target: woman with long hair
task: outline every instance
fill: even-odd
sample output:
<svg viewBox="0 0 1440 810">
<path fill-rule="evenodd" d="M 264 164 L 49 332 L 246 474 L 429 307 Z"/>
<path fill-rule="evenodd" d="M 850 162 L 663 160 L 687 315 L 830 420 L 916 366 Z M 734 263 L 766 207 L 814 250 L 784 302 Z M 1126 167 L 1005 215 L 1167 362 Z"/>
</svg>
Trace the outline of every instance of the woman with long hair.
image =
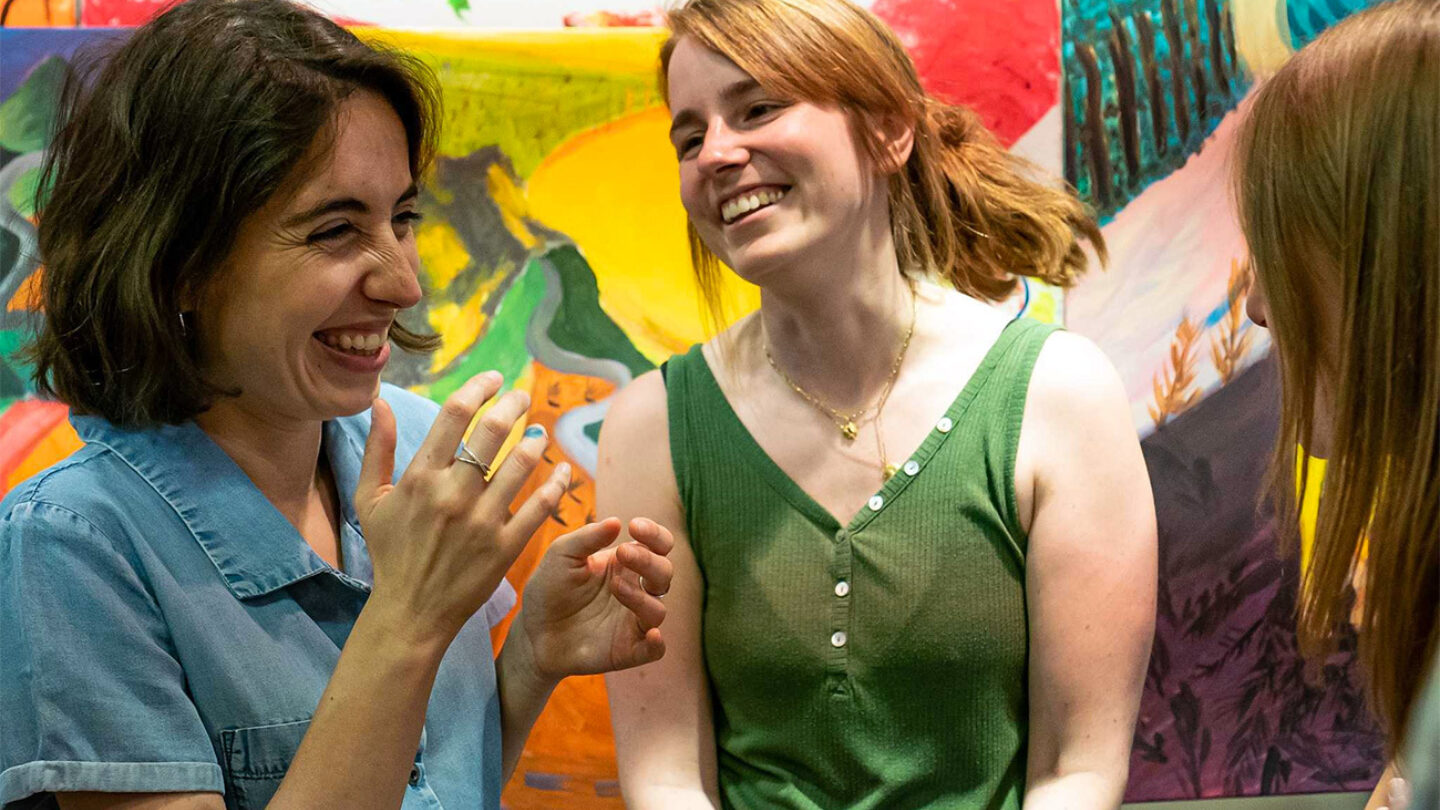
<svg viewBox="0 0 1440 810">
<path fill-rule="evenodd" d="M 1239 135 L 1235 178 L 1240 218 L 1257 281 L 1248 306 L 1252 320 L 1271 330 L 1281 371 L 1282 407 L 1274 476 L 1283 519 L 1295 526 L 1306 489 L 1323 485 L 1310 562 L 1304 578 L 1299 619 L 1302 645 L 1313 657 L 1332 650 L 1338 624 L 1349 620 L 1356 591 L 1363 593 L 1358 615 L 1359 655 L 1367 675 L 1373 709 L 1387 732 L 1390 754 L 1399 754 L 1416 732 L 1415 722 L 1428 723 L 1431 748 L 1413 763 L 1434 770 L 1436 698 L 1428 715 L 1415 711 L 1428 676 L 1433 687 L 1440 601 L 1440 2 L 1403 0 L 1363 11 L 1338 23 L 1304 48 L 1258 89 Z M 1323 483 L 1290 476 L 1301 448 L 1327 460 Z"/>
<path fill-rule="evenodd" d="M 672 12 L 660 70 L 700 288 L 715 308 L 721 263 L 761 289 L 761 309 L 620 392 L 602 431 L 598 502 L 608 514 L 651 517 L 675 532 L 665 660 L 609 679 L 622 789 L 633 807 L 1019 807 L 1115 807 L 1120 801 L 1155 615 L 1156 527 L 1148 480 L 1119 376 L 1092 343 L 996 307 L 1025 277 L 1068 286 L 1088 264 L 1083 239 L 1103 256 L 1101 235 L 1085 207 L 1003 150 L 969 110 L 927 96 L 898 38 L 869 12 L 843 0 L 693 0 Z"/>
</svg>

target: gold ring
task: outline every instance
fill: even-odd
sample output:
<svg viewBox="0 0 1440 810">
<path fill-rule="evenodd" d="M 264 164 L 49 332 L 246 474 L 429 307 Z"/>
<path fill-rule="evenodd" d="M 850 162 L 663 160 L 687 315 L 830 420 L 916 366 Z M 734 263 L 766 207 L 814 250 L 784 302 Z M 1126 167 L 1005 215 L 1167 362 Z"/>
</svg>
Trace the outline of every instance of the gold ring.
<svg viewBox="0 0 1440 810">
<path fill-rule="evenodd" d="M 479 469 L 486 481 L 490 479 L 492 473 L 491 466 L 480 460 L 470 449 L 467 444 L 462 443 L 454 458 L 456 461 L 474 466 Z"/>
</svg>

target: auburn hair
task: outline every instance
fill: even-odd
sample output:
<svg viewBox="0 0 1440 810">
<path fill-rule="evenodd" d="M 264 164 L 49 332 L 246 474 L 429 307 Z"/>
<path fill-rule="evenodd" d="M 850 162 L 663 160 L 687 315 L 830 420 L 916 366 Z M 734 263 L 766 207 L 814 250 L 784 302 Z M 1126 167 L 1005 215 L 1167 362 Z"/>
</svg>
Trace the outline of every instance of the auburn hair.
<svg viewBox="0 0 1440 810">
<path fill-rule="evenodd" d="M 1359 649 L 1373 706 L 1389 733 L 1392 751 L 1403 743 L 1412 704 L 1436 653 L 1440 574 L 1440 248 L 1440 5 L 1431 0 L 1403 0 L 1365 10 L 1335 25 L 1298 53 L 1259 88 L 1239 132 L 1235 177 L 1238 209 L 1257 281 L 1268 303 L 1268 321 L 1282 374 L 1281 419 L 1273 469 L 1281 520 L 1294 528 L 1306 488 L 1317 484 L 1293 473 L 1298 449 L 1310 445 L 1320 419 L 1333 437 L 1322 488 L 1312 562 L 1302 581 L 1299 624 L 1303 649 L 1313 657 L 1334 649 L 1337 628 L 1350 614 L 1353 577 L 1358 571 L 1364 594 L 1359 621 Z"/>
<path fill-rule="evenodd" d="M 691 0 L 666 14 L 670 35 L 661 50 L 660 81 L 662 95 L 668 98 L 668 66 L 677 43 L 686 36 L 729 59 L 770 92 L 822 105 L 836 105 L 850 113 L 861 143 L 875 165 L 884 165 L 882 147 L 868 122 L 899 121 L 914 127 L 914 147 L 904 167 L 888 177 L 891 227 L 900 266 L 908 271 L 934 272 L 961 291 L 986 300 L 1002 300 L 1015 290 L 1019 275 L 1061 286 L 1073 285 L 1089 264 L 1079 240 L 1088 239 L 1102 262 L 1107 258 L 1103 237 L 1090 209 L 1065 189 L 1042 183 L 1036 167 L 1003 148 L 972 109 L 939 101 L 924 91 L 914 64 L 896 35 L 872 13 L 846 0 Z M 688 233 L 698 284 L 714 319 L 719 321 L 719 260 L 704 244 L 692 224 Z"/>
</svg>

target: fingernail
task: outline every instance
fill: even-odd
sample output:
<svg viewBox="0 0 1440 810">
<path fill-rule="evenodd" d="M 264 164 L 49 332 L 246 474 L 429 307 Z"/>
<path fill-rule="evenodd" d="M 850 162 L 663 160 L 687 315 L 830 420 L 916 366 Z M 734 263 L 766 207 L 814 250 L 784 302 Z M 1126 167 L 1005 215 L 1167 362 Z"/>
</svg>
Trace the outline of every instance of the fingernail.
<svg viewBox="0 0 1440 810">
<path fill-rule="evenodd" d="M 566 462 L 562 462 L 556 466 L 556 471 L 557 475 L 568 480 L 571 473 L 571 466 Z"/>
<path fill-rule="evenodd" d="M 536 424 L 532 424 L 527 427 L 523 434 L 524 438 L 528 439 L 545 438 L 547 434 L 545 429 L 542 425 Z"/>
<path fill-rule="evenodd" d="M 503 376 L 497 371 L 492 370 L 484 372 L 480 375 L 480 379 L 486 382 L 498 383 L 503 381 Z"/>
</svg>

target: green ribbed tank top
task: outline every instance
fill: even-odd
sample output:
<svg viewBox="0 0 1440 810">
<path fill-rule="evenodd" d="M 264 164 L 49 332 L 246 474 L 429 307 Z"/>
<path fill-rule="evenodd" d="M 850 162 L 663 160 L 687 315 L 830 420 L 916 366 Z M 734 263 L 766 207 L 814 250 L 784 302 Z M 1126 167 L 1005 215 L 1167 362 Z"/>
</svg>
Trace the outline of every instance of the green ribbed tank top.
<svg viewBox="0 0 1440 810">
<path fill-rule="evenodd" d="M 1027 630 L 1024 569 L 1026 540 L 1018 519 L 1014 490 L 1014 465 L 1029 379 L 1042 344 L 1056 328 L 1021 318 L 1009 324 L 917 450 L 847 525 L 842 525 L 783 472 L 757 444 L 728 403 L 698 347 L 669 361 L 666 371 L 673 465 L 691 542 L 703 579 L 702 644 L 714 711 L 720 790 L 726 808 L 1020 808 L 1025 776 Z"/>
</svg>

